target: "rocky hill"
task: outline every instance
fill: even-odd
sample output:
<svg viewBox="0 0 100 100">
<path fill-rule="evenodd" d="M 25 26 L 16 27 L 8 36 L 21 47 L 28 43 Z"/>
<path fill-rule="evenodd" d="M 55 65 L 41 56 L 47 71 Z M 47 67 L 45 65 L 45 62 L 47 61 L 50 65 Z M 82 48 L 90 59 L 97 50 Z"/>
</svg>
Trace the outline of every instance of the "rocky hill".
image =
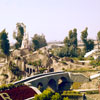
<svg viewBox="0 0 100 100">
<path fill-rule="evenodd" d="M 41 71 L 40 72 L 41 68 L 43 70 L 42 72 L 46 72 L 44 71 L 47 70 L 47 72 L 51 71 L 55 71 L 55 72 L 64 70 L 71 71 L 79 70 L 80 71 L 84 69 L 84 70 L 88 70 L 93 69 L 93 67 L 88 65 L 87 63 L 85 64 L 71 58 L 66 57 L 62 58 L 60 58 L 52 54 L 51 51 L 50 51 L 44 47 L 34 52 L 31 50 L 26 49 L 20 50 L 16 50 L 12 51 L 10 58 L 9 57 L 9 62 L 0 67 L 0 84 L 4 84 L 12 82 L 28 76 L 35 75 L 33 74 L 40 73 Z M 31 67 L 34 67 L 36 71 L 34 72 L 36 73 L 28 74 L 27 75 L 26 65 L 31 65 Z M 95 89 L 95 82 L 93 82 L 94 86 L 89 85 L 89 88 L 94 87 Z M 81 88 L 85 87 L 87 84 L 88 83 L 81 85 Z M 25 68 L 23 69 L 21 68 L 21 64 L 24 65 Z M 84 75 L 87 75 L 89 77 L 92 73 L 86 74 Z M 17 65 L 16 66 L 16 61 L 19 64 Z M 38 71 L 37 69 L 38 67 Z M 94 72 L 93 74 L 95 74 Z M 91 84 L 90 82 L 89 84 Z"/>
</svg>

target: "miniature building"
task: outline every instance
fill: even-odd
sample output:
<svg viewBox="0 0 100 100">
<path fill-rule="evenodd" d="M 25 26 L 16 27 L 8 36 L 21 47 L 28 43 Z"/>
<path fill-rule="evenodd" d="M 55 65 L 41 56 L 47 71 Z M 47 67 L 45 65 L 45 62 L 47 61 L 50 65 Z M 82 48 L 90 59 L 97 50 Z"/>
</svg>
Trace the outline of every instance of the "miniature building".
<svg viewBox="0 0 100 100">
<path fill-rule="evenodd" d="M 21 49 L 24 49 L 29 48 L 29 43 L 28 34 L 24 33 L 23 39 L 22 42 Z"/>
</svg>

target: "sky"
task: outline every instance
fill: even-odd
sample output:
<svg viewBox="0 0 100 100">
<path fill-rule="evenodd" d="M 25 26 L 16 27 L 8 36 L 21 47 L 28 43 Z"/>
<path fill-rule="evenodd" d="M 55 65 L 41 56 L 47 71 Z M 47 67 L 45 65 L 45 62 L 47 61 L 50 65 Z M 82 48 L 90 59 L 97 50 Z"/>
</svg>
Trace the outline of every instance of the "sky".
<svg viewBox="0 0 100 100">
<path fill-rule="evenodd" d="M 8 34 L 10 41 L 10 42 L 14 42 L 13 36 L 13 32 L 16 28 L 16 23 L 18 22 L 22 23 L 23 22 L 26 26 L 26 31 L 28 32 L 30 39 L 37 33 L 38 34 L 44 34 L 46 39 L 48 42 L 55 41 L 63 41 L 66 36 L 68 36 L 69 29 L 70 30 L 72 30 L 77 27 L 78 39 L 80 39 L 81 33 L 85 28 L 86 27 L 88 27 L 88 38 L 96 39 L 97 35 L 97 32 L 100 31 L 100 0 L 0 0 L 0 32 L 5 28 L 8 33 Z"/>
</svg>

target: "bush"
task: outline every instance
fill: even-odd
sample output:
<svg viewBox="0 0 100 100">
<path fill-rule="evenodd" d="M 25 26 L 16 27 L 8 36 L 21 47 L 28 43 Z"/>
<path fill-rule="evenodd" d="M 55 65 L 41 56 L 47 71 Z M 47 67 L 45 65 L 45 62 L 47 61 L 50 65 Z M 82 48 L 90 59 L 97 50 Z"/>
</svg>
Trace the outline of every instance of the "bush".
<svg viewBox="0 0 100 100">
<path fill-rule="evenodd" d="M 87 59 L 91 60 L 94 60 L 94 57 L 90 57 Z"/>
<path fill-rule="evenodd" d="M 19 76 L 20 76 L 20 73 L 21 71 L 18 66 L 15 65 L 15 63 L 11 62 L 10 61 L 9 68 L 12 72 L 14 75 Z"/>
<path fill-rule="evenodd" d="M 42 73 L 46 70 L 48 69 L 44 68 L 39 68 L 40 73 Z"/>
<path fill-rule="evenodd" d="M 80 89 L 78 88 L 82 85 L 81 84 L 80 82 L 74 82 L 72 86 L 72 89 Z"/>
<path fill-rule="evenodd" d="M 51 99 L 52 100 L 61 100 L 62 98 L 60 94 L 58 93 L 54 93 L 56 94 L 52 96 Z"/>
<path fill-rule="evenodd" d="M 79 56 L 78 59 L 81 60 L 85 60 L 85 58 L 81 56 Z"/>
<path fill-rule="evenodd" d="M 67 61 L 61 61 L 62 64 L 67 65 L 69 65 L 65 62 Z"/>
<path fill-rule="evenodd" d="M 63 100 L 69 100 L 69 98 L 68 97 L 64 97 Z"/>
<path fill-rule="evenodd" d="M 62 94 L 62 96 L 75 97 L 81 97 L 83 95 L 79 92 L 75 91 L 64 91 Z"/>
<path fill-rule="evenodd" d="M 51 96 L 55 93 L 50 89 L 45 89 L 47 90 L 44 90 L 42 94 L 38 95 L 37 94 L 33 100 L 51 100 Z"/>
<path fill-rule="evenodd" d="M 28 65 L 33 65 L 33 63 L 31 62 L 29 62 Z"/>
<path fill-rule="evenodd" d="M 90 66 L 91 65 L 94 67 L 100 66 L 100 61 L 96 61 L 94 60 L 90 62 Z"/>
</svg>

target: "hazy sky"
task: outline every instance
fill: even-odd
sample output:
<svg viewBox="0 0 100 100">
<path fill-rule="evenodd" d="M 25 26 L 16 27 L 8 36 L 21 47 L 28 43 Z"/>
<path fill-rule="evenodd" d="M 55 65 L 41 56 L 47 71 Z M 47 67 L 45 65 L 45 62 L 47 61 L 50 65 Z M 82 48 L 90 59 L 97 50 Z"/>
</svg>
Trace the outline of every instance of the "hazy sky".
<svg viewBox="0 0 100 100">
<path fill-rule="evenodd" d="M 52 41 L 57 40 L 57 41 L 65 39 L 63 38 L 68 35 L 68 31 L 74 28 L 77 28 L 78 34 L 78 38 L 80 37 L 81 31 L 85 29 L 85 27 L 88 27 L 88 33 L 89 33 L 88 37 L 91 38 L 96 38 L 97 33 L 100 29 L 100 0 L 0 0 L 0 31 L 2 31 L 5 27 L 6 29 L 6 30 L 9 34 L 10 41 L 12 42 L 14 41 L 12 37 L 14 31 L 16 27 L 16 23 L 19 22 L 23 22 L 26 26 L 26 30 L 29 34 L 29 37 L 31 37 L 36 33 L 41 34 L 43 33 L 46 37 L 47 41 Z"/>
</svg>

